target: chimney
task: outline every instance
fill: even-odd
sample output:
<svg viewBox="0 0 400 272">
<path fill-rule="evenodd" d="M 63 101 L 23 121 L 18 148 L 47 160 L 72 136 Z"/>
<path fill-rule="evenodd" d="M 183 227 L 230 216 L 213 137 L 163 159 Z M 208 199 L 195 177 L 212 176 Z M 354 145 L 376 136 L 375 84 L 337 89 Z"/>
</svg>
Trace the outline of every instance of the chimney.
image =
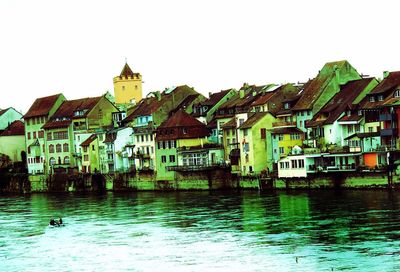
<svg viewBox="0 0 400 272">
<path fill-rule="evenodd" d="M 389 76 L 390 72 L 388 71 L 383 71 L 383 79 L 387 78 Z"/>
<path fill-rule="evenodd" d="M 239 96 L 240 98 L 244 98 L 245 91 L 242 87 L 239 91 Z"/>
</svg>

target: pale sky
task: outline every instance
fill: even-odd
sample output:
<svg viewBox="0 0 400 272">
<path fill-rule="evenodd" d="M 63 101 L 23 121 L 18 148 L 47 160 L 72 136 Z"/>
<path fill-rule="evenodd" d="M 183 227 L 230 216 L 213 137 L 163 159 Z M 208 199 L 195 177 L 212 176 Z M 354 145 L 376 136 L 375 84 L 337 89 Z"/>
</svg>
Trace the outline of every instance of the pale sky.
<svg viewBox="0 0 400 272">
<path fill-rule="evenodd" d="M 314 0 L 245 1 L 225 0 L 198 1 L 182 0 L 105 1 L 73 0 L 65 1 L 47 0 L 0 0 L 0 87 L 1 91 L 0 108 L 13 107 L 25 113 L 36 98 L 62 92 L 69 99 L 103 95 L 108 90 L 113 91 L 112 78 L 120 73 L 126 58 L 133 71 L 142 73 L 144 94 L 167 87 L 186 84 L 205 94 L 231 88 L 239 88 L 244 82 L 260 85 L 271 83 L 303 82 L 315 76 L 326 62 L 347 59 L 360 73 L 381 77 L 384 70 L 392 71 L 400 70 L 399 19 L 400 2 L 385 0 L 376 1 L 338 0 L 332 1 Z"/>
</svg>

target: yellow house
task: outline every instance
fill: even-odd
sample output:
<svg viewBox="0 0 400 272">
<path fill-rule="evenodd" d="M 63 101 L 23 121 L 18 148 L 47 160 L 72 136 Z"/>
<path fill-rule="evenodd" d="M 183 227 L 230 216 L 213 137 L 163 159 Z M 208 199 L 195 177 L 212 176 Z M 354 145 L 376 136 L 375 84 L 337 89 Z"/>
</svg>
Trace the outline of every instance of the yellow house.
<svg viewBox="0 0 400 272">
<path fill-rule="evenodd" d="M 238 138 L 240 145 L 240 163 L 242 175 L 254 174 L 258 174 L 264 171 L 268 171 L 272 170 L 272 148 L 270 144 L 271 142 L 271 135 L 269 131 L 271 128 L 275 118 L 270 112 L 257 112 L 250 116 L 243 124 L 239 126 L 239 138 Z"/>
<path fill-rule="evenodd" d="M 99 171 L 100 171 L 99 145 L 99 143 L 98 138 L 96 134 L 93 134 L 81 144 L 83 157 L 82 160 L 82 172 L 87 173 L 95 173 Z"/>
<path fill-rule="evenodd" d="M 126 63 L 122 70 L 120 75 L 113 78 L 114 87 L 115 103 L 120 105 L 133 104 L 137 104 L 142 98 L 142 77 L 140 73 L 134 73 L 131 69 L 127 63 Z"/>
<path fill-rule="evenodd" d="M 297 146 L 302 147 L 304 139 L 304 132 L 296 127 L 281 127 L 271 130 L 272 138 L 271 142 L 272 142 L 273 155 L 274 163 L 276 163 L 280 158 L 285 157 L 291 153 L 293 147 Z"/>
</svg>

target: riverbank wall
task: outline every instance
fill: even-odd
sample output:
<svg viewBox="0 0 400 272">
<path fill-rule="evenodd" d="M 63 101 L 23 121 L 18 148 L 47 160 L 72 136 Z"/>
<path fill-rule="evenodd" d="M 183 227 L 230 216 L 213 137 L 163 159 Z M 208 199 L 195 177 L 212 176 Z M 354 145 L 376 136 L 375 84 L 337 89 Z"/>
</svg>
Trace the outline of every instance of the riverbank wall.
<svg viewBox="0 0 400 272">
<path fill-rule="evenodd" d="M 198 172 L 184 172 L 176 173 L 173 180 L 157 180 L 155 173 L 151 172 L 133 173 L 93 174 L 77 174 L 71 175 L 64 173 L 60 173 L 48 176 L 44 175 L 36 175 L 5 173 L 0 174 L 0 192 L 15 193 L 50 192 L 119 191 L 166 191 L 189 190 L 217 190 L 228 189 L 251 190 L 269 190 L 308 189 L 371 189 L 400 188 L 400 175 L 393 175 L 390 183 L 386 173 L 381 172 L 361 173 L 321 174 L 306 178 L 281 179 L 252 176 L 240 176 L 232 175 L 228 170 L 222 169 L 221 170 Z"/>
</svg>

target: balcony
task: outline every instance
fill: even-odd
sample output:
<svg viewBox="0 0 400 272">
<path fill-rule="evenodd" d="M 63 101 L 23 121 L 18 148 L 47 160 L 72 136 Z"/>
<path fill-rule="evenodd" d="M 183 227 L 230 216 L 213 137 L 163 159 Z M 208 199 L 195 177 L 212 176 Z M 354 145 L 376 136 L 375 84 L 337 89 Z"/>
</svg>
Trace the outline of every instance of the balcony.
<svg viewBox="0 0 400 272">
<path fill-rule="evenodd" d="M 272 127 L 276 128 L 281 127 L 296 127 L 296 122 L 288 122 L 284 121 L 280 121 L 278 122 L 274 122 L 272 123 Z"/>
<path fill-rule="evenodd" d="M 394 145 L 390 146 L 392 145 L 380 145 L 382 146 L 377 146 L 374 148 L 369 148 L 364 150 L 364 152 L 383 152 L 392 151 L 396 150 L 396 146 Z"/>
<path fill-rule="evenodd" d="M 379 121 L 391 121 L 396 120 L 396 118 L 395 114 L 380 114 L 379 117 Z"/>
<path fill-rule="evenodd" d="M 230 165 L 225 163 L 218 163 L 214 164 L 196 165 L 184 165 L 168 166 L 165 168 L 169 171 L 185 172 L 200 171 L 204 171 L 218 169 L 225 169 L 230 167 Z"/>
<path fill-rule="evenodd" d="M 381 129 L 380 132 L 380 136 L 382 137 L 393 136 L 397 136 L 397 128 L 391 128 L 387 129 Z"/>
</svg>

